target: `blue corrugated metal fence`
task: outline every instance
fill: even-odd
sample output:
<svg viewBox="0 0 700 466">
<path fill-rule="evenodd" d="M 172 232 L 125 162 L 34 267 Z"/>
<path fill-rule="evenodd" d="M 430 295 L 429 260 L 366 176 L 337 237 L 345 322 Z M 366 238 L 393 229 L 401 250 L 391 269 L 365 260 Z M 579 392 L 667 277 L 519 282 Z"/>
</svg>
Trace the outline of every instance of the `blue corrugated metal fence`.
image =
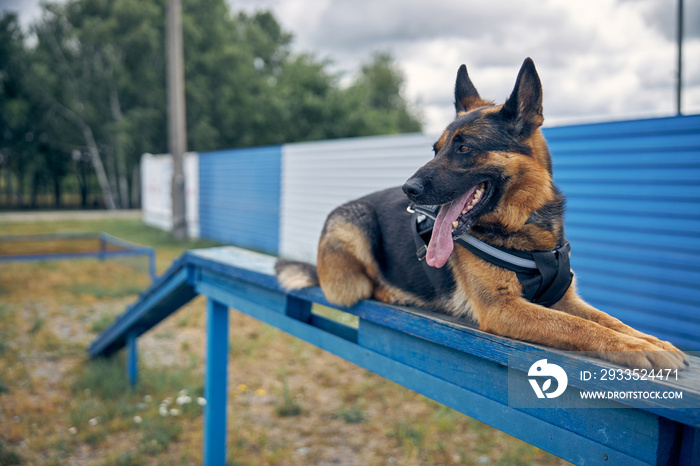
<svg viewBox="0 0 700 466">
<path fill-rule="evenodd" d="M 588 301 L 640 330 L 649 332 L 685 348 L 700 350 L 700 116 L 691 116 L 630 121 L 552 128 L 544 130 L 553 155 L 555 180 L 568 198 L 566 221 L 567 236 L 572 244 L 572 266 L 577 274 L 580 292 Z"/>
<path fill-rule="evenodd" d="M 200 153 L 199 162 L 200 191 L 199 196 L 201 237 L 274 254 L 278 251 L 279 238 L 281 154 L 281 145 L 259 148 L 228 150 Z"/>
</svg>

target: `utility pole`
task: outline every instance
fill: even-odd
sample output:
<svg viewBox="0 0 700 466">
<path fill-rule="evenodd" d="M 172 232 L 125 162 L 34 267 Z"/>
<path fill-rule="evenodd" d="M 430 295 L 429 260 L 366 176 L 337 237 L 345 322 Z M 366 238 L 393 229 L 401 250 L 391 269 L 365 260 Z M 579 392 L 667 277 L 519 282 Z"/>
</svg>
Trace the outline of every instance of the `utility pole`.
<svg viewBox="0 0 700 466">
<path fill-rule="evenodd" d="M 676 106 L 677 116 L 682 114 L 682 57 L 683 29 L 683 0 L 678 0 L 677 23 L 677 41 L 678 45 L 677 68 Z"/>
<path fill-rule="evenodd" d="M 166 29 L 167 39 L 168 61 L 167 87 L 168 91 L 168 117 L 169 151 L 173 160 L 173 175 L 171 185 L 173 236 L 176 240 L 187 240 L 187 224 L 185 208 L 185 194 L 183 160 L 187 148 L 186 143 L 185 101 L 184 86 L 183 53 L 181 10 L 180 0 L 168 0 L 167 13 L 167 25 Z"/>
</svg>

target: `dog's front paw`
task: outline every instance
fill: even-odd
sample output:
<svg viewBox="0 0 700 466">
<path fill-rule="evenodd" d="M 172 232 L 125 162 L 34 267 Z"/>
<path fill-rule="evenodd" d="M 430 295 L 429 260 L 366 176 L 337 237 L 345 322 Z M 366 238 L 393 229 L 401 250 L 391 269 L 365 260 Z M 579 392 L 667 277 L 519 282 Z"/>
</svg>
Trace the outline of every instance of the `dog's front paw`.
<svg viewBox="0 0 700 466">
<path fill-rule="evenodd" d="M 654 337 L 649 337 L 655 339 L 654 343 L 646 340 L 628 336 L 614 344 L 615 350 L 611 351 L 604 351 L 600 354 L 602 358 L 621 365 L 633 368 L 660 370 L 658 369 L 682 370 L 689 365 L 688 357 L 682 352 L 669 343 L 659 340 Z"/>
<path fill-rule="evenodd" d="M 680 358 L 684 366 L 689 366 L 689 359 L 687 355 L 682 351 L 677 348 L 672 344 L 670 342 L 661 340 L 656 337 L 649 335 L 644 334 L 644 335 L 641 339 L 659 348 L 663 351 L 672 353 L 676 358 Z"/>
</svg>

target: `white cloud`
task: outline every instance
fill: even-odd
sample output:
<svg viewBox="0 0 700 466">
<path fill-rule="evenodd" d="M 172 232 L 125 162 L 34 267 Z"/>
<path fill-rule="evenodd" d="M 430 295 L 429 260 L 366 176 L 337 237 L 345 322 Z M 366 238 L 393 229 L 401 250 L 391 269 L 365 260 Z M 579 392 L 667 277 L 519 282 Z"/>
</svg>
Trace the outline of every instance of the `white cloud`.
<svg viewBox="0 0 700 466">
<path fill-rule="evenodd" d="M 674 3 L 649 0 L 545 0 L 505 0 L 489 2 L 441 0 L 427 2 L 416 0 L 356 0 L 352 2 L 325 0 L 246 0 L 241 4 L 249 9 L 272 8 L 283 25 L 295 34 L 297 50 L 315 50 L 321 57 L 332 57 L 339 70 L 353 71 L 376 50 L 391 51 L 407 77 L 406 95 L 423 106 L 427 132 L 438 132 L 453 116 L 453 85 L 458 65 L 465 63 L 475 84 L 483 97 L 501 102 L 510 92 L 522 60 L 529 55 L 534 59 L 543 82 L 547 124 L 673 114 L 676 58 Z M 698 66 L 688 58 L 697 55 L 694 37 L 700 36 L 697 24 L 688 25 L 700 12 L 696 4 L 686 7 L 686 85 L 683 108 L 688 113 L 699 109 Z"/>
</svg>

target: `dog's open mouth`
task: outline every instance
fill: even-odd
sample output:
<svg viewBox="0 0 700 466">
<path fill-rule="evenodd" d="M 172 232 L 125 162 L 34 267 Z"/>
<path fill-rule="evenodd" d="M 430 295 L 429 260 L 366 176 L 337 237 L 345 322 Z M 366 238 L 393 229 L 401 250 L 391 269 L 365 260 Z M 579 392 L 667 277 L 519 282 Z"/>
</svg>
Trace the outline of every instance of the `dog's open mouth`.
<svg viewBox="0 0 700 466">
<path fill-rule="evenodd" d="M 485 181 L 474 186 L 463 195 L 449 203 L 442 205 L 436 219 L 430 242 L 426 254 L 426 261 L 428 265 L 439 268 L 446 263 L 454 247 L 453 239 L 459 236 L 469 229 L 478 215 L 483 210 L 492 194 L 492 183 Z"/>
</svg>

